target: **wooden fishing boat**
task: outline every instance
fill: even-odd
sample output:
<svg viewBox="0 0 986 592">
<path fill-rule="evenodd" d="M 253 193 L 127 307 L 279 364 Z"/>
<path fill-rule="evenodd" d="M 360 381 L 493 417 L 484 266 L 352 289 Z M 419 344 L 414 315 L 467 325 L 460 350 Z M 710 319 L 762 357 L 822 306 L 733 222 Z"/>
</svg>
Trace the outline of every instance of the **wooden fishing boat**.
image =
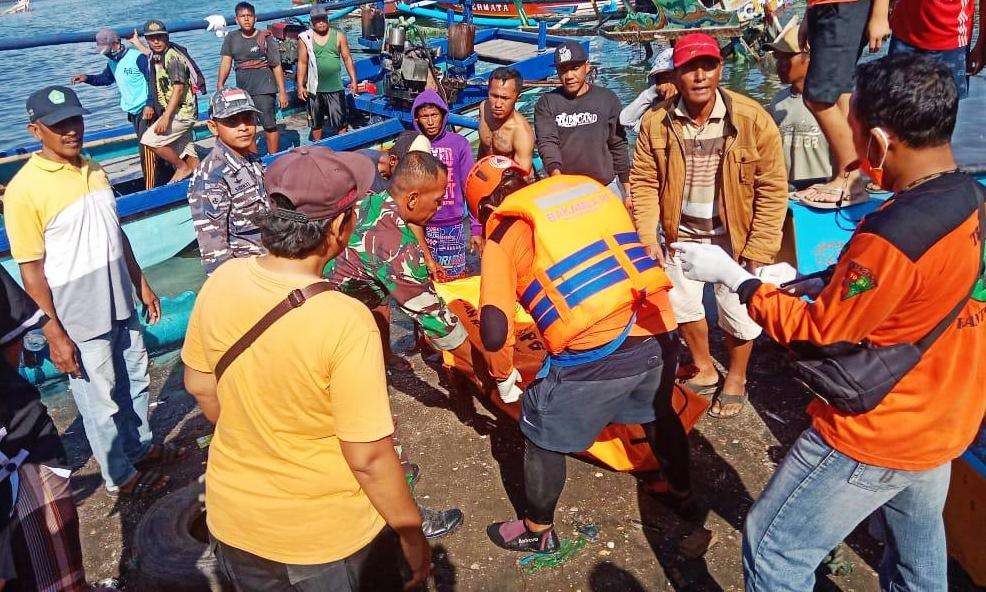
<svg viewBox="0 0 986 592">
<path fill-rule="evenodd" d="M 534 19 L 552 21 L 564 18 L 576 20 L 592 20 L 597 19 L 600 12 L 609 13 L 619 11 L 622 7 L 621 1 L 613 0 L 598 0 L 594 2 L 572 2 L 538 3 L 522 2 L 518 1 L 506 3 L 494 2 L 474 2 L 473 7 L 473 12 L 476 17 L 517 19 L 522 17 L 521 7 L 523 11 L 523 16 Z M 462 14 L 462 2 L 440 2 L 434 2 L 440 10 L 452 10 L 457 13 Z"/>
<path fill-rule="evenodd" d="M 136 139 L 130 126 L 86 135 L 84 150 L 107 170 L 118 194 L 117 210 L 138 262 L 144 269 L 177 256 L 196 240 L 187 201 L 187 181 L 140 191 L 132 190 L 142 185 Z M 544 80 L 554 71 L 551 48 L 566 42 L 564 38 L 502 29 L 478 30 L 474 39 L 475 59 L 457 61 L 450 57 L 448 40 L 437 38 L 413 49 L 404 60 L 421 59 L 422 52 L 436 57 L 430 67 L 433 72 L 445 71 L 438 81 L 439 91 L 447 96 L 450 107 L 449 124 L 471 130 L 478 128 L 478 120 L 468 115 L 486 97 L 486 81 L 494 67 L 506 63 L 517 69 L 526 80 Z M 407 98 L 426 85 L 426 81 L 405 81 L 408 88 L 394 88 L 400 81 L 390 62 L 395 57 L 385 53 L 356 61 L 355 66 L 358 79 L 378 82 L 375 92 L 365 92 L 352 97 L 355 110 L 364 121 L 363 126 L 317 143 L 335 150 L 351 150 L 385 145 L 411 125 L 412 119 Z M 153 351 L 173 347 L 181 338 L 195 295 L 181 294 L 162 297 L 163 321 L 145 328 L 149 350 Z M 302 106 L 295 101 L 287 111 L 287 117 L 281 121 L 282 141 L 286 149 L 307 142 L 308 121 Z M 0 264 L 19 279 L 17 266 L 10 256 L 6 232 L 0 227 Z M 6 156 L 5 171 L 12 172 L 38 147 L 25 146 Z M 21 370 L 31 381 L 40 381 L 59 375 L 49 360 L 39 368 Z M 215 142 L 202 125 L 196 129 L 197 145 L 201 154 Z M 461 68 L 461 78 L 450 81 L 445 77 Z M 280 156 L 282 152 L 263 159 L 267 164 Z"/>
<path fill-rule="evenodd" d="M 626 13 L 623 3 L 619 0 L 597 0 L 589 2 L 546 3 L 542 2 L 538 3 L 503 0 L 495 2 L 474 2 L 472 22 L 478 26 L 489 27 L 509 27 L 522 29 L 531 32 L 536 31 L 540 23 L 546 23 L 553 29 L 559 29 L 591 22 L 599 22 L 621 17 Z M 438 22 L 446 22 L 450 13 L 454 22 L 461 22 L 465 17 L 462 3 L 444 2 L 432 0 L 413 2 L 397 2 L 397 11 L 401 14 Z"/>
</svg>

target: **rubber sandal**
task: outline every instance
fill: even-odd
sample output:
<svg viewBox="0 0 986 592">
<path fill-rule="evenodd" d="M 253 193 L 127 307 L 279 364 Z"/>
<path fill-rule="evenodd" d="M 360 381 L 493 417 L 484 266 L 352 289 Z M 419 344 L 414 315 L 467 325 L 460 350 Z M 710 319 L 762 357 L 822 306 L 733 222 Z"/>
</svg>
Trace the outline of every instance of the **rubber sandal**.
<svg viewBox="0 0 986 592">
<path fill-rule="evenodd" d="M 842 188 L 824 187 L 820 185 L 814 185 L 804 190 L 790 194 L 790 198 L 806 206 L 818 209 L 835 209 L 859 204 L 868 200 L 871 196 L 865 191 L 851 193 Z M 834 200 L 828 199 L 823 200 L 811 198 L 820 195 L 835 196 Z"/>
<path fill-rule="evenodd" d="M 168 444 L 154 444 L 140 461 L 135 462 L 133 467 L 139 471 L 148 469 L 157 466 L 169 465 L 179 461 L 191 454 L 192 450 L 192 446 L 176 446 Z"/>
<path fill-rule="evenodd" d="M 722 381 L 722 376 L 720 375 L 718 380 L 714 383 L 706 384 L 698 384 L 691 380 L 686 380 L 681 382 L 681 386 L 691 391 L 700 396 L 711 396 L 717 391 Z"/>
<path fill-rule="evenodd" d="M 163 474 L 157 471 L 149 470 L 151 471 L 144 471 L 138 474 L 137 481 L 133 488 L 128 491 L 120 490 L 106 493 L 111 497 L 122 499 L 131 499 L 143 497 L 149 494 L 157 494 L 162 492 L 171 484 L 171 477 Z"/>
<path fill-rule="evenodd" d="M 706 413 L 710 417 L 718 419 L 729 419 L 735 417 L 741 413 L 747 402 L 748 396 L 746 392 L 740 395 L 726 394 L 720 391 L 713 399 Z M 717 401 L 720 409 L 728 405 L 740 405 L 740 408 L 734 413 L 726 415 L 719 412 L 714 412 Z"/>
</svg>

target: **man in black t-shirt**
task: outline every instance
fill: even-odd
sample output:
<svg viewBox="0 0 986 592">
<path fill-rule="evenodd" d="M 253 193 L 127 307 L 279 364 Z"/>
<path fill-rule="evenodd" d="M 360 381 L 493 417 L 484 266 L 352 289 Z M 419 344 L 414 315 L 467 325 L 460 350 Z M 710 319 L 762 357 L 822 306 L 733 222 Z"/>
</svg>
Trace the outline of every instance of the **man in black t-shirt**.
<svg viewBox="0 0 986 592">
<path fill-rule="evenodd" d="M 241 29 L 229 33 L 224 39 L 221 50 L 221 58 L 217 82 L 217 90 L 224 88 L 230 72 L 235 65 L 237 87 L 247 92 L 260 112 L 260 123 L 264 129 L 268 154 L 279 152 L 279 134 L 276 118 L 277 107 L 286 108 L 288 103 L 280 54 L 277 44 L 268 31 L 259 31 L 255 28 L 256 18 L 254 6 L 247 2 L 240 2 L 235 9 L 236 21 Z"/>
<path fill-rule="evenodd" d="M 0 401 L 0 498 L 0 585 L 5 590 L 37 590 L 42 589 L 85 590 L 85 579 L 79 533 L 79 521 L 69 481 L 70 471 L 59 435 L 36 388 L 19 375 L 17 370 L 24 334 L 47 321 L 34 302 L 4 269 L 0 268 Z M 12 465 L 19 467 L 8 473 Z"/>
<path fill-rule="evenodd" d="M 535 105 L 535 126 L 537 147 L 545 169 L 550 175 L 567 174 L 586 175 L 607 186 L 629 204 L 629 156 L 625 130 L 618 120 L 623 105 L 612 91 L 589 83 L 588 76 L 590 67 L 584 46 L 580 42 L 568 41 L 555 50 L 554 60 L 561 84 L 558 88 L 542 95 Z"/>
</svg>

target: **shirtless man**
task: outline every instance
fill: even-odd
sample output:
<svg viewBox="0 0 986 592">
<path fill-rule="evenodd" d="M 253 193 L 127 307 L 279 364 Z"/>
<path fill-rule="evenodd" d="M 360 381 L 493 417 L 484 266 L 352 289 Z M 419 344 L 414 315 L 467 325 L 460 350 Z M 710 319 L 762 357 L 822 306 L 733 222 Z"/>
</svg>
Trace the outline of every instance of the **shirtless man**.
<svg viewBox="0 0 986 592">
<path fill-rule="evenodd" d="M 492 72 L 489 81 L 488 99 L 480 105 L 480 135 L 479 158 L 489 155 L 502 155 L 510 158 L 531 173 L 533 168 L 534 131 L 532 127 L 525 117 L 515 110 L 515 105 L 522 87 L 522 78 L 516 69 L 505 67 L 499 67 Z"/>
</svg>

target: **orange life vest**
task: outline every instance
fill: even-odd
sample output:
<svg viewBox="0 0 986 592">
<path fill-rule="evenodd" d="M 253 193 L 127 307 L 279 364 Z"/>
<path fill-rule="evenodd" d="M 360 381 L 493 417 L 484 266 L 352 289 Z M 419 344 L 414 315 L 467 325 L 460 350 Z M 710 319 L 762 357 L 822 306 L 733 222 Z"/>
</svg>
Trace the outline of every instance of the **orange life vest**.
<svg viewBox="0 0 986 592">
<path fill-rule="evenodd" d="M 487 237 L 498 225 L 511 218 L 523 219 L 532 226 L 534 237 L 534 278 L 527 286 L 518 286 L 518 297 L 521 304 L 532 316 L 549 350 L 555 353 L 563 350 L 572 339 L 627 304 L 639 302 L 645 294 L 671 288 L 671 284 L 664 271 L 648 256 L 622 200 L 601 184 L 586 176 L 560 175 L 537 182 L 508 196 L 487 221 Z"/>
</svg>

